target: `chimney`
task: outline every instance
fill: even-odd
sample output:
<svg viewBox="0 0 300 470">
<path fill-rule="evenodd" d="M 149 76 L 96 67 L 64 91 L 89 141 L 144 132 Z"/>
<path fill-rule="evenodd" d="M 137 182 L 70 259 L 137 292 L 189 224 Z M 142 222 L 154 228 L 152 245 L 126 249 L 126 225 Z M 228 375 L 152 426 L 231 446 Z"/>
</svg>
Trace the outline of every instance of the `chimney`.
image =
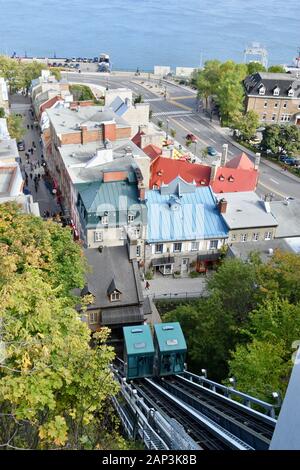
<svg viewBox="0 0 300 470">
<path fill-rule="evenodd" d="M 87 126 L 81 126 L 81 144 L 84 144 L 88 142 L 88 131 Z"/>
<path fill-rule="evenodd" d="M 218 167 L 218 165 L 214 164 L 211 166 L 210 181 L 211 182 L 215 181 L 216 176 Z"/>
<path fill-rule="evenodd" d="M 254 165 L 254 169 L 256 170 L 260 169 L 259 168 L 260 163 L 261 155 L 260 153 L 256 153 Z"/>
<path fill-rule="evenodd" d="M 138 184 L 138 197 L 140 201 L 145 201 L 145 189 L 146 189 L 143 181 L 139 181 Z"/>
<path fill-rule="evenodd" d="M 103 123 L 103 140 L 105 141 L 106 139 L 112 141 L 116 141 L 116 125 L 114 122 L 110 122 L 108 123 Z"/>
<path fill-rule="evenodd" d="M 225 214 L 227 209 L 227 203 L 226 199 L 223 198 L 219 201 L 218 206 L 218 207 L 220 214 Z"/>
<path fill-rule="evenodd" d="M 223 144 L 222 149 L 221 162 L 221 166 L 225 166 L 227 161 L 228 151 L 228 144 Z"/>
<path fill-rule="evenodd" d="M 131 100 L 129 98 L 125 98 L 125 103 L 128 108 L 132 107 L 131 106 Z"/>
</svg>

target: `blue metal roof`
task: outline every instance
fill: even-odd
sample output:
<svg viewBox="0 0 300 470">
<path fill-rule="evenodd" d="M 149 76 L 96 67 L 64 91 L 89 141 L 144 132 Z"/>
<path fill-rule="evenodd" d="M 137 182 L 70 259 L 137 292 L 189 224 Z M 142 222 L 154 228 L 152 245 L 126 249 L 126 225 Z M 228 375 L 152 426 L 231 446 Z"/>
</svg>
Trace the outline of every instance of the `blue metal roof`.
<svg viewBox="0 0 300 470">
<path fill-rule="evenodd" d="M 184 352 L 188 349 L 186 343 L 180 324 L 177 322 L 173 322 L 167 323 L 154 324 L 154 328 L 156 337 L 159 345 L 160 352 L 176 351 L 177 352 Z"/>
<path fill-rule="evenodd" d="M 148 211 L 148 222 L 147 241 L 151 243 L 156 242 L 179 240 L 207 239 L 214 238 L 226 238 L 228 235 L 228 229 L 220 214 L 215 202 L 215 198 L 210 187 L 195 187 L 191 192 L 178 194 L 166 193 L 165 188 L 162 195 L 160 190 L 150 190 L 146 192 L 146 203 Z"/>
<path fill-rule="evenodd" d="M 139 325 L 133 326 L 123 327 L 123 331 L 127 355 L 137 355 L 154 354 L 154 347 L 151 332 L 149 325 Z"/>
</svg>

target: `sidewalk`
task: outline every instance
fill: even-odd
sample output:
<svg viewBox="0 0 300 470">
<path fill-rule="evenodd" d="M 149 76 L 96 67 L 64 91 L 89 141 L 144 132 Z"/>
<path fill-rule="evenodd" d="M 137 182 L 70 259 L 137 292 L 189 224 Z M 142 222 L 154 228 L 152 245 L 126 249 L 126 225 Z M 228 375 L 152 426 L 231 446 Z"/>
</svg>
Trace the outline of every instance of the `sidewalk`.
<svg viewBox="0 0 300 470">
<path fill-rule="evenodd" d="M 183 296 L 186 294 L 195 294 L 195 297 L 200 297 L 207 293 L 206 282 L 208 277 L 204 275 L 196 278 L 181 278 L 165 277 L 161 276 L 148 281 L 150 285 L 149 291 L 145 289 L 146 281 L 143 282 L 143 293 L 144 297 L 152 297 L 155 295 L 178 295 L 182 294 Z"/>
</svg>

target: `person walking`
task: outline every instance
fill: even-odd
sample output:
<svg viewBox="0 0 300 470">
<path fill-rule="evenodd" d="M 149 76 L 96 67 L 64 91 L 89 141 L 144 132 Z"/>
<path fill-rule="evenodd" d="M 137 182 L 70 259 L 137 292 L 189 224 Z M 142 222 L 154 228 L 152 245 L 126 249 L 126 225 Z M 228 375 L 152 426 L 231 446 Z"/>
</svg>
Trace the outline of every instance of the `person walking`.
<svg viewBox="0 0 300 470">
<path fill-rule="evenodd" d="M 30 174 L 30 180 L 31 178 L 31 181 L 33 176 L 31 172 Z"/>
<path fill-rule="evenodd" d="M 148 290 L 150 289 L 150 284 L 147 280 L 146 282 L 145 289 Z"/>
</svg>

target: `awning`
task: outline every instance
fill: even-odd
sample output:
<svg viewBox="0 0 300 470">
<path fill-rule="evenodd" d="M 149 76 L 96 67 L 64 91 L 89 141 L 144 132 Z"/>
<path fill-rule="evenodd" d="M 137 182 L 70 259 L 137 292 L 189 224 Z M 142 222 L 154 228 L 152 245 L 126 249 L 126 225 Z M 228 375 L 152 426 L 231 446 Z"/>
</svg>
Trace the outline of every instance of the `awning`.
<svg viewBox="0 0 300 470">
<path fill-rule="evenodd" d="M 198 263 L 200 261 L 215 261 L 219 259 L 220 257 L 220 253 L 210 253 L 206 254 L 202 254 L 198 255 L 197 259 Z"/>
<path fill-rule="evenodd" d="M 101 324 L 103 325 L 124 324 L 137 322 L 142 324 L 144 320 L 144 314 L 142 308 L 138 306 L 127 306 L 129 307 L 112 308 L 106 309 L 102 311 L 101 316 Z"/>
<path fill-rule="evenodd" d="M 160 266 L 168 264 L 174 264 L 175 258 L 170 256 L 171 257 L 165 257 L 157 258 L 152 260 L 152 266 Z"/>
</svg>

